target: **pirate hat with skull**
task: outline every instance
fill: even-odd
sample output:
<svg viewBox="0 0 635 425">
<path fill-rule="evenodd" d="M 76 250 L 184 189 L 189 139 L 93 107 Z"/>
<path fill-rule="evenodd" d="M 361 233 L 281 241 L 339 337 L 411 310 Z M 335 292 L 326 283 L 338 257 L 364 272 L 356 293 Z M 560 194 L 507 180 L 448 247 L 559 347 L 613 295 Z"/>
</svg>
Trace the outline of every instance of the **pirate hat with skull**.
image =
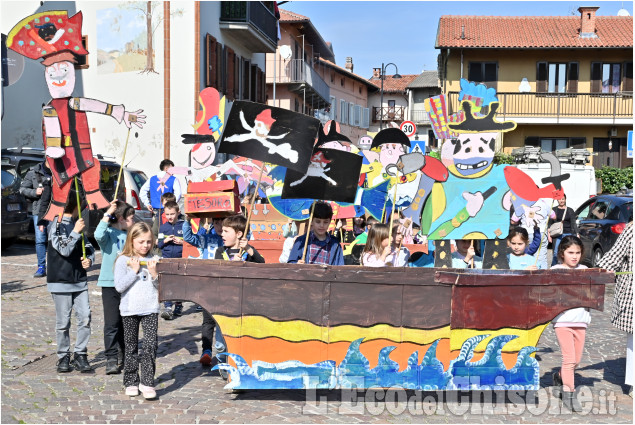
<svg viewBox="0 0 635 425">
<path fill-rule="evenodd" d="M 7 47 L 30 59 L 43 59 L 42 64 L 46 66 L 62 61 L 76 62 L 74 55 L 87 55 L 88 51 L 83 47 L 81 30 L 83 17 L 81 11 L 69 18 L 67 11 L 47 11 L 28 16 L 15 25 L 8 34 L 6 43 Z"/>
</svg>

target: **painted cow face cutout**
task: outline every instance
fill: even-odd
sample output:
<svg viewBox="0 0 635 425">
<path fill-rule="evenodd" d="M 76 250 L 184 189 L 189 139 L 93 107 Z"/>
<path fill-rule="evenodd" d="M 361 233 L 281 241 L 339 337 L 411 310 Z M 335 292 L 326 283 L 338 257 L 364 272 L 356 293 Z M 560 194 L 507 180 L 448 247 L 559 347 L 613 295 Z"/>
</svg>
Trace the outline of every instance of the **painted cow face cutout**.
<svg viewBox="0 0 635 425">
<path fill-rule="evenodd" d="M 479 177 L 488 172 L 492 165 L 495 152 L 495 144 L 497 133 L 461 133 L 458 138 L 445 143 L 442 150 L 442 161 L 452 173 L 460 177 L 474 178 Z"/>
<path fill-rule="evenodd" d="M 50 93 L 53 99 L 68 97 L 71 97 L 75 84 L 75 69 L 73 64 L 68 61 L 61 61 L 53 64 L 45 68 L 45 79 Z"/>
</svg>

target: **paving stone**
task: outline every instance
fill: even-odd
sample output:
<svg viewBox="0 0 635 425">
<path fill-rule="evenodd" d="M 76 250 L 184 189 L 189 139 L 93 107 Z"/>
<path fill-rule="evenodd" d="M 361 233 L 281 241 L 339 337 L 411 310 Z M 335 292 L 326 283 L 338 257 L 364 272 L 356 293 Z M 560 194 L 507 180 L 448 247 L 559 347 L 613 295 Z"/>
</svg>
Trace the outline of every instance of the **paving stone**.
<svg viewBox="0 0 635 425">
<path fill-rule="evenodd" d="M 576 373 L 576 383 L 588 385 L 594 395 L 593 408 L 600 408 L 599 397 L 615 396 L 613 412 L 582 415 L 560 414 L 560 402 L 549 395 L 549 391 L 538 392 L 538 404 L 546 407 L 532 409 L 530 400 L 519 406 L 519 413 L 492 414 L 489 406 L 483 405 L 481 414 L 454 414 L 457 404 L 435 394 L 434 400 L 441 400 L 439 412 L 428 414 L 406 407 L 401 414 L 393 415 L 389 410 L 400 411 L 400 406 L 389 409 L 381 402 L 371 403 L 358 415 L 337 391 L 318 391 L 317 396 L 328 400 L 318 407 L 305 406 L 305 392 L 298 390 L 259 390 L 236 394 L 224 389 L 225 382 L 217 374 L 201 368 L 199 364 L 201 313 L 195 311 L 192 303 L 185 303 L 185 315 L 171 321 L 160 321 L 156 381 L 159 399 L 150 402 L 141 397 L 131 398 L 123 394 L 122 375 L 106 376 L 102 346 L 103 318 L 100 290 L 95 286 L 99 268 L 94 267 L 89 272 L 89 293 L 92 315 L 92 333 L 88 348 L 88 357 L 95 370 L 95 374 L 56 374 L 55 320 L 54 307 L 44 281 L 31 278 L 35 256 L 33 245 L 19 244 L 2 251 L 2 317 L 0 334 L 2 346 L 2 408 L 0 422 L 7 423 L 175 423 L 183 424 L 208 423 L 468 423 L 633 423 L 633 405 L 622 384 L 624 379 L 626 335 L 610 325 L 610 313 L 614 287 L 607 286 L 604 312 L 592 312 L 593 321 L 588 330 L 582 362 Z M 560 355 L 553 328 L 548 326 L 541 337 L 536 355 L 541 367 L 540 387 L 550 390 L 552 372 L 560 367 Z M 27 309 L 37 322 L 25 320 L 24 313 Z M 71 328 L 72 342 L 75 337 L 75 316 Z M 320 414 L 304 414 L 314 410 Z M 28 265 L 14 266 L 5 263 Z M 100 261 L 99 251 L 96 263 Z"/>
</svg>

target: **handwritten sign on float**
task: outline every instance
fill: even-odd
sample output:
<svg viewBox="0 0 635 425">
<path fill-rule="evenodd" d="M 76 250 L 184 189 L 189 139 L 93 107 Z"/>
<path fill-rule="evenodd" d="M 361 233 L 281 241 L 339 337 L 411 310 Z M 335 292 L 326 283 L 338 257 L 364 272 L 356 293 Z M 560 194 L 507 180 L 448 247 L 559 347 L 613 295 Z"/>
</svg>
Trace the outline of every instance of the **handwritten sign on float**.
<svg viewBox="0 0 635 425">
<path fill-rule="evenodd" d="M 225 180 L 227 181 L 209 182 L 191 182 L 188 186 L 188 193 L 185 194 L 185 212 L 189 214 L 206 213 L 216 213 L 220 216 L 228 215 L 241 212 L 240 203 L 237 185 L 234 180 Z"/>
</svg>

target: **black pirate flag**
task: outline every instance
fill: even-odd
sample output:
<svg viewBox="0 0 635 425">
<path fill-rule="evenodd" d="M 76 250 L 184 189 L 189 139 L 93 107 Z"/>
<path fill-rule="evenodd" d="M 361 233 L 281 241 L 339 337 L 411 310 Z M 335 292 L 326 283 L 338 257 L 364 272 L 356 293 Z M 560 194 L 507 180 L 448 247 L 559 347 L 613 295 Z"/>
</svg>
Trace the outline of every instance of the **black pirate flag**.
<svg viewBox="0 0 635 425">
<path fill-rule="evenodd" d="M 355 201 L 360 171 L 362 163 L 362 157 L 352 153 L 335 149 L 328 149 L 316 148 L 312 155 L 310 164 L 306 173 L 302 173 L 292 170 L 287 170 L 285 177 L 281 198 L 307 198 L 351 203 Z"/>
<path fill-rule="evenodd" d="M 218 152 L 238 155 L 282 166 L 304 173 L 309 165 L 314 143 L 317 136 L 319 121 L 314 118 L 298 113 L 283 109 L 246 101 L 235 101 L 230 112 L 221 138 Z"/>
</svg>

